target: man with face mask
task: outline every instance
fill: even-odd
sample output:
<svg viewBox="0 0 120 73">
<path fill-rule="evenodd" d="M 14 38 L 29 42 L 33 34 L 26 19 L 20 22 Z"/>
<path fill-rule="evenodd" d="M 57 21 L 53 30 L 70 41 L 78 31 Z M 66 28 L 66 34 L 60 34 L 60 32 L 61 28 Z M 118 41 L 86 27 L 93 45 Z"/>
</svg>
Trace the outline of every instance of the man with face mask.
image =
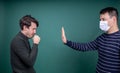
<svg viewBox="0 0 120 73">
<path fill-rule="evenodd" d="M 21 30 L 13 39 L 11 43 L 10 50 L 11 60 L 11 64 L 13 73 L 36 73 L 36 72 L 33 67 L 34 66 L 37 55 L 38 49 L 38 45 L 40 41 L 40 37 L 37 35 L 36 34 L 36 30 L 39 25 L 37 20 L 29 15 L 25 15 L 27 16 L 23 16 L 20 20 L 20 24 L 19 22 Z M 30 37 L 31 38 L 33 39 L 33 43 L 32 47 L 30 46 L 29 41 Z"/>
<path fill-rule="evenodd" d="M 116 8 L 112 7 L 108 7 L 103 9 L 100 11 L 100 23 L 99 25 L 101 30 L 102 30 L 106 33 L 104 33 L 95 39 L 95 40 L 88 43 L 78 43 L 67 40 L 66 36 L 65 35 L 64 29 L 62 26 L 62 40 L 64 44 L 76 50 L 83 51 L 83 52 L 85 51 L 98 50 L 98 60 L 96 69 L 96 73 L 120 73 L 120 32 L 118 26 L 118 12 Z"/>
</svg>

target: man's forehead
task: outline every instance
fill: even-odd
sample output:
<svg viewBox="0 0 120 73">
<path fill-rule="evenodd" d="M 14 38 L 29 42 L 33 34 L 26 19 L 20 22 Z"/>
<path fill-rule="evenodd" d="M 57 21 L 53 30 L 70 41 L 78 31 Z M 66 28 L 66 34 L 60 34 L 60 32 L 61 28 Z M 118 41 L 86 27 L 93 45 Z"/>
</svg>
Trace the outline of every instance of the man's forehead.
<svg viewBox="0 0 120 73">
<path fill-rule="evenodd" d="M 32 22 L 31 23 L 32 26 L 37 26 L 36 23 Z"/>
<path fill-rule="evenodd" d="M 29 27 L 36 28 L 37 28 L 37 27 L 36 23 L 32 22 L 31 21 L 31 26 Z"/>
<path fill-rule="evenodd" d="M 105 14 L 100 14 L 100 18 L 104 18 L 109 17 L 109 14 L 107 13 L 103 13 Z"/>
</svg>

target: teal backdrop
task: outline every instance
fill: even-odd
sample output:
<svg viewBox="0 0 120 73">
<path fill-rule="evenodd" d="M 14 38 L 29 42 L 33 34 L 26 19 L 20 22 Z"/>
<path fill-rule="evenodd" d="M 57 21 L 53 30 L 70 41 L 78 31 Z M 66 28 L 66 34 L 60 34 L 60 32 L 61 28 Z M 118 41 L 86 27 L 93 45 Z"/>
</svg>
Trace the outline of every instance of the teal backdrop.
<svg viewBox="0 0 120 73">
<path fill-rule="evenodd" d="M 120 14 L 120 1 L 118 0 L 36 0 L 38 1 L 32 0 L 3 0 L 5 1 L 0 1 L 0 73 L 12 73 L 10 62 L 10 43 L 13 37 L 20 31 L 19 24 L 19 19 L 23 16 L 28 14 L 34 17 L 38 20 L 40 25 L 37 30 L 37 34 L 41 37 L 41 41 L 39 45 L 38 55 L 34 67 L 37 73 L 95 73 L 96 66 L 98 57 L 97 51 L 80 52 L 72 49 L 63 44 L 61 38 L 61 29 L 62 25 L 64 27 L 67 39 L 72 41 L 86 43 L 84 42 L 89 42 L 93 40 L 103 32 L 99 29 L 99 11 L 103 8 L 110 6 L 116 7 Z M 32 45 L 32 40 L 30 40 L 30 41 Z"/>
</svg>

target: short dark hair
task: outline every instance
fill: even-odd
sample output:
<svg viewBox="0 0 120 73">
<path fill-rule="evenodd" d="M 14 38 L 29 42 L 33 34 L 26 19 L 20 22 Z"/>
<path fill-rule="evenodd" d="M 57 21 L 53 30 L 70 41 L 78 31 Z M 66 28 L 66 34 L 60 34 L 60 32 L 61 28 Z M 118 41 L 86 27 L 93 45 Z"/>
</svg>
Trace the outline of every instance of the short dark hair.
<svg viewBox="0 0 120 73">
<path fill-rule="evenodd" d="M 23 26 L 25 26 L 29 28 L 30 25 L 31 27 L 31 22 L 35 23 L 37 26 L 38 28 L 39 24 L 38 21 L 33 17 L 30 15 L 26 15 L 22 17 L 19 22 L 20 27 L 23 31 Z"/>
<path fill-rule="evenodd" d="M 110 17 L 111 17 L 115 16 L 117 19 L 118 22 L 119 15 L 118 14 L 118 10 L 116 8 L 112 7 L 107 7 L 103 9 L 100 11 L 100 14 L 103 14 L 108 13 Z"/>
</svg>

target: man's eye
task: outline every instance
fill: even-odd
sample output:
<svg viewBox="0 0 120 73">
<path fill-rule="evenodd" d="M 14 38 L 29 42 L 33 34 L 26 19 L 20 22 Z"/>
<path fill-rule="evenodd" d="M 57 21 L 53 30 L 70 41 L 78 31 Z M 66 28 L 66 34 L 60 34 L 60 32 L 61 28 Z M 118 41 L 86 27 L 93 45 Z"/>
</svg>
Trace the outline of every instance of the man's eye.
<svg viewBox="0 0 120 73">
<path fill-rule="evenodd" d="M 105 21 L 105 19 L 100 19 L 100 21 Z"/>
</svg>

